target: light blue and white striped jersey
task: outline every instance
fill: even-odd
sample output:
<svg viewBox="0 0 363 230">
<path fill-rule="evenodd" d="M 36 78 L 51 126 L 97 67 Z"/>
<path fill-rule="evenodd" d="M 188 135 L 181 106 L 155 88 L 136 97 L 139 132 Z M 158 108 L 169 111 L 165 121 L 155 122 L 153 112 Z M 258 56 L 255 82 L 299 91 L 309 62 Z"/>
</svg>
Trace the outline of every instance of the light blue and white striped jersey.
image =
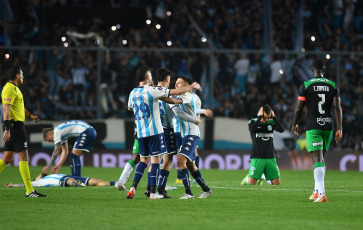
<svg viewBox="0 0 363 230">
<path fill-rule="evenodd" d="M 70 120 L 60 124 L 54 128 L 54 143 L 56 144 L 60 143 L 62 144 L 66 143 L 69 138 L 72 137 L 77 137 L 83 132 L 89 128 L 93 128 L 90 125 L 83 121 L 77 120 Z"/>
<path fill-rule="evenodd" d="M 44 177 L 38 180 L 34 181 L 31 182 L 31 183 L 33 187 L 59 187 L 60 185 L 59 183 L 62 177 L 66 176 L 66 174 L 51 174 L 49 175 Z"/>
<path fill-rule="evenodd" d="M 168 97 L 170 93 L 170 90 L 160 86 L 156 87 L 146 86 L 138 87 L 132 90 L 129 96 L 128 104 L 128 108 L 133 110 L 136 121 L 138 138 L 142 138 L 151 136 L 163 133 L 163 129 L 160 117 L 159 98 L 164 97 Z"/>
<path fill-rule="evenodd" d="M 181 109 L 190 115 L 196 117 L 197 113 L 196 114 L 197 106 L 197 102 L 193 94 L 189 93 L 185 93 L 185 94 L 178 96 L 177 97 L 182 99 L 183 103 L 184 104 L 178 105 L 168 104 L 171 108 L 175 106 L 180 106 Z M 180 124 L 181 128 L 181 132 L 182 137 L 184 137 L 188 135 L 193 135 L 198 136 L 199 132 L 199 129 L 197 125 L 192 122 L 185 121 L 182 119 L 178 117 L 177 119 Z"/>
<path fill-rule="evenodd" d="M 163 128 L 174 128 L 173 119 L 175 115 L 174 114 L 174 113 L 171 109 L 167 104 L 167 103 L 163 101 L 159 101 L 160 112 L 160 116 Z"/>
<path fill-rule="evenodd" d="M 197 106 L 197 110 L 201 109 L 201 100 L 197 94 L 193 93 L 193 95 L 196 101 Z M 200 138 L 200 131 L 199 126 L 197 126 L 198 128 L 198 135 Z"/>
<path fill-rule="evenodd" d="M 174 114 L 173 118 L 172 122 L 173 120 L 174 133 L 181 133 L 181 126 L 178 120 L 176 115 Z"/>
</svg>

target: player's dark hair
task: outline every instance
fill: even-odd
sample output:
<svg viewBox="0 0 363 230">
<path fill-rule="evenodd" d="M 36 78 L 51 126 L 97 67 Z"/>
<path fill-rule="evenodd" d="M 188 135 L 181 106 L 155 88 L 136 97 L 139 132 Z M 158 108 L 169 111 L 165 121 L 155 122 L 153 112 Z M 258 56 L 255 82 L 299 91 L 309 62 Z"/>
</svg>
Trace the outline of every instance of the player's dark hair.
<svg viewBox="0 0 363 230">
<path fill-rule="evenodd" d="M 171 75 L 171 71 L 166 68 L 159 68 L 156 72 L 156 78 L 157 82 L 160 82 L 165 81 L 166 78 Z"/>
<path fill-rule="evenodd" d="M 316 58 L 313 62 L 312 67 L 317 70 L 322 70 L 324 71 L 326 67 L 325 68 L 325 64 L 324 60 L 323 60 L 319 58 L 317 60 Z"/>
<path fill-rule="evenodd" d="M 193 84 L 194 81 L 193 78 L 190 77 L 185 75 L 181 75 L 177 77 L 182 79 L 190 85 Z"/>
<path fill-rule="evenodd" d="M 20 76 L 21 72 L 21 68 L 19 67 L 14 67 L 10 68 L 7 72 L 7 80 L 9 80 L 10 81 L 15 79 L 17 74 L 19 74 Z"/>
<path fill-rule="evenodd" d="M 138 82 L 140 82 L 144 81 L 146 77 L 148 72 L 150 71 L 148 67 L 144 66 L 140 67 L 139 67 L 136 72 L 136 77 L 137 75 Z"/>
<path fill-rule="evenodd" d="M 263 106 L 263 113 L 270 114 L 271 114 L 272 109 L 271 108 L 268 104 L 267 104 Z"/>
<path fill-rule="evenodd" d="M 53 131 L 53 128 L 45 128 L 42 130 L 43 136 L 44 141 L 46 139 L 49 132 Z"/>
</svg>

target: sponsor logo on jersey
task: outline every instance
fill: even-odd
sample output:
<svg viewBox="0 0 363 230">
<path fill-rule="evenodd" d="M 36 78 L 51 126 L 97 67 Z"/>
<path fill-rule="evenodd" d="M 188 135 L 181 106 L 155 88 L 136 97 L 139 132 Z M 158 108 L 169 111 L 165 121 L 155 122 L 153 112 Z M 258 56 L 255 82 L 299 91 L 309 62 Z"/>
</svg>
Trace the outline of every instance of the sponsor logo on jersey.
<svg viewBox="0 0 363 230">
<path fill-rule="evenodd" d="M 313 87 L 314 91 L 329 91 L 329 87 L 327 86 L 315 86 Z"/>
<path fill-rule="evenodd" d="M 326 82 L 330 81 L 327 79 L 318 78 L 314 78 L 309 81 L 313 82 L 318 81 L 322 82 Z"/>
<path fill-rule="evenodd" d="M 9 98 L 4 98 L 4 102 L 5 101 L 11 102 L 11 99 Z"/>
<path fill-rule="evenodd" d="M 322 140 L 321 142 L 313 142 L 312 144 L 315 148 L 315 146 L 319 146 L 323 145 L 323 144 Z"/>
<path fill-rule="evenodd" d="M 256 138 L 260 138 L 265 141 L 267 141 L 270 139 L 268 138 L 273 138 L 273 133 L 256 133 Z"/>
<path fill-rule="evenodd" d="M 322 126 L 323 126 L 327 123 L 331 123 L 332 121 L 332 119 L 328 117 L 326 118 L 319 117 L 318 119 L 317 117 L 317 123 Z"/>
</svg>

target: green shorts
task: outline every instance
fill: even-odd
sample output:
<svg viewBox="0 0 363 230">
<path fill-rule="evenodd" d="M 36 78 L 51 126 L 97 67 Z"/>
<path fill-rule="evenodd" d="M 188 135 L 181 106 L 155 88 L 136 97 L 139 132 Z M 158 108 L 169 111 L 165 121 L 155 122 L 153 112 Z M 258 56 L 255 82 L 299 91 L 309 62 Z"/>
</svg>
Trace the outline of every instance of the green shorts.
<svg viewBox="0 0 363 230">
<path fill-rule="evenodd" d="M 258 180 L 262 178 L 262 174 L 265 174 L 266 180 L 271 180 L 275 179 L 280 178 L 280 174 L 278 166 L 276 160 L 276 158 L 270 159 L 253 158 L 251 161 L 248 177 L 253 178 Z"/>
<path fill-rule="evenodd" d="M 332 139 L 333 131 L 327 130 L 309 130 L 307 131 L 306 132 L 306 136 L 308 152 L 310 152 L 320 150 L 328 151 L 330 144 Z"/>
<path fill-rule="evenodd" d="M 138 139 L 135 139 L 134 142 L 133 149 L 132 153 L 136 153 L 139 154 L 139 144 Z"/>
</svg>

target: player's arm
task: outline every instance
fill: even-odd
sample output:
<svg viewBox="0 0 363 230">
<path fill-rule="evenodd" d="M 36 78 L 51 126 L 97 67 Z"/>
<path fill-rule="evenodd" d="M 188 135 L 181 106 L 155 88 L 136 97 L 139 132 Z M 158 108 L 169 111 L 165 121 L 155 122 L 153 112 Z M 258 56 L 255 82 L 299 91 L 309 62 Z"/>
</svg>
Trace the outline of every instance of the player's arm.
<svg viewBox="0 0 363 230">
<path fill-rule="evenodd" d="M 54 166 L 52 170 L 52 174 L 54 173 L 58 173 L 61 167 L 65 161 L 68 155 L 68 144 L 67 142 L 63 144 L 62 143 L 61 147 L 57 147 L 60 148 L 61 148 L 61 154 L 60 159 L 56 166 Z M 60 151 L 59 149 L 58 151 Z"/>
<path fill-rule="evenodd" d="M 11 104 L 9 104 L 3 103 L 3 121 L 4 119 L 3 128 L 4 132 L 3 137 L 4 142 L 9 141 L 10 139 L 10 112 Z"/>
<path fill-rule="evenodd" d="M 258 117 L 256 121 L 255 122 L 252 118 L 249 122 L 249 131 L 255 133 L 258 131 L 258 127 L 260 126 L 260 122 L 263 117 L 262 116 L 262 115 Z"/>
<path fill-rule="evenodd" d="M 342 121 L 343 117 L 342 113 L 340 97 L 334 97 L 333 102 L 333 111 L 336 119 L 337 129 L 335 136 L 335 141 L 337 142 L 341 140 L 343 134 L 342 131 Z"/>
<path fill-rule="evenodd" d="M 213 114 L 212 110 L 208 109 L 197 109 L 197 114 L 203 114 L 208 117 L 214 116 L 213 115 Z"/>
<path fill-rule="evenodd" d="M 54 148 L 51 159 L 47 166 L 43 167 L 42 172 L 43 174 L 47 174 L 47 173 L 50 168 L 54 163 L 56 159 L 60 152 L 61 148 L 61 143 L 57 143 L 56 145 L 55 143 L 55 148 Z"/>
<path fill-rule="evenodd" d="M 31 118 L 34 122 L 38 122 L 39 121 L 39 117 L 37 115 L 31 114 L 27 109 L 23 109 L 25 110 L 25 116 Z"/>
<path fill-rule="evenodd" d="M 200 123 L 200 119 L 198 119 L 198 118 L 191 115 L 182 110 L 179 106 L 175 106 L 171 107 L 172 110 L 177 117 L 179 117 L 184 120 L 190 122 L 192 122 L 198 125 Z"/>
<path fill-rule="evenodd" d="M 6 186 L 4 187 L 25 187 L 25 185 L 23 184 L 16 184 L 8 183 L 4 185 Z"/>
<path fill-rule="evenodd" d="M 275 123 L 274 130 L 276 130 L 276 131 L 281 133 L 285 131 L 285 129 L 282 123 L 280 123 L 280 122 L 276 117 L 274 112 L 272 110 L 272 119 L 273 119 Z"/>
<path fill-rule="evenodd" d="M 303 111 L 303 109 L 305 105 L 305 100 L 302 100 L 298 99 L 296 107 L 294 113 L 294 115 L 292 127 L 292 131 L 297 137 L 298 135 L 298 126 L 297 124 L 300 119 L 301 115 Z"/>
<path fill-rule="evenodd" d="M 183 102 L 181 98 L 169 98 L 163 97 L 158 99 L 166 103 L 171 104 L 182 104 Z"/>
<path fill-rule="evenodd" d="M 201 91 L 202 89 L 199 84 L 200 83 L 194 82 L 193 84 L 188 86 L 176 89 L 171 89 L 170 91 L 170 95 L 181 95 L 186 93 L 187 92 L 191 91 L 192 89 L 196 89 Z"/>
</svg>

